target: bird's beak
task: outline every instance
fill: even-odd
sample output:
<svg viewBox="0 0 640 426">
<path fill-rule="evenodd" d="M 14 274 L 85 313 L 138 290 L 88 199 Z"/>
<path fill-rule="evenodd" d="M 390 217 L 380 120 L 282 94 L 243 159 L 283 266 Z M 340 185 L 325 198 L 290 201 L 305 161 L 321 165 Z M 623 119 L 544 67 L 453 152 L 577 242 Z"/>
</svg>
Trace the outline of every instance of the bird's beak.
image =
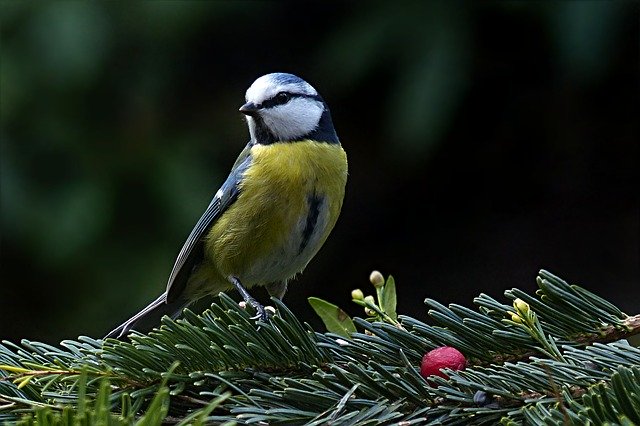
<svg viewBox="0 0 640 426">
<path fill-rule="evenodd" d="M 247 102 L 239 108 L 239 111 L 244 114 L 247 115 L 252 116 L 250 115 L 255 115 L 260 108 L 260 107 L 255 104 L 252 102 Z"/>
</svg>

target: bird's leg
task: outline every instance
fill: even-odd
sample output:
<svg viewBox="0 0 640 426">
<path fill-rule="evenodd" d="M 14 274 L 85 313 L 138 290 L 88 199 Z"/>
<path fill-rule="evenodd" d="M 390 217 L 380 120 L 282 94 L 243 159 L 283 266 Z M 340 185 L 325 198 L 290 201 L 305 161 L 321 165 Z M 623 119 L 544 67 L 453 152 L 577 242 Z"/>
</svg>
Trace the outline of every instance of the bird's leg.
<svg viewBox="0 0 640 426">
<path fill-rule="evenodd" d="M 244 287 L 238 278 L 234 276 L 229 276 L 228 279 L 234 286 L 240 294 L 246 303 L 252 306 L 256 310 L 256 315 L 251 319 L 258 319 L 265 322 L 268 318 L 268 314 L 264 306 L 259 303 L 256 299 L 252 297 Z"/>
<path fill-rule="evenodd" d="M 265 286 L 270 296 L 274 297 L 278 299 L 282 300 L 287 290 L 287 281 L 279 281 L 272 283 L 268 284 Z"/>
</svg>

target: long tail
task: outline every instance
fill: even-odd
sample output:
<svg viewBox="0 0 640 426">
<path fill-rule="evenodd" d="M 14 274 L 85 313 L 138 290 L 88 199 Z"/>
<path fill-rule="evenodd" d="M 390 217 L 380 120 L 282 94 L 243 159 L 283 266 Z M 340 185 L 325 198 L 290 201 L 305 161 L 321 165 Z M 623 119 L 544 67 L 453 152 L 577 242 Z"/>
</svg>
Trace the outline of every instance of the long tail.
<svg viewBox="0 0 640 426">
<path fill-rule="evenodd" d="M 138 313 L 106 335 L 105 338 L 114 338 L 124 340 L 129 333 L 133 330 L 143 333 L 150 331 L 155 327 L 160 327 L 161 318 L 165 315 L 175 318 L 187 304 L 183 300 L 179 300 L 169 303 L 166 302 L 166 294 L 163 294 Z"/>
</svg>

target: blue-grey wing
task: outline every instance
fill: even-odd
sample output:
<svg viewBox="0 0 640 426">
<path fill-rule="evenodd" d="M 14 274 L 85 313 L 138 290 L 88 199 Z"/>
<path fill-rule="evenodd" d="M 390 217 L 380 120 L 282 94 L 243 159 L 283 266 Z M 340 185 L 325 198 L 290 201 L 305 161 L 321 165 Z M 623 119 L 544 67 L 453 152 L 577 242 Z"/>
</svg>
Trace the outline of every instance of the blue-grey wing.
<svg viewBox="0 0 640 426">
<path fill-rule="evenodd" d="M 233 203 L 237 198 L 240 190 L 239 185 L 243 174 L 251 163 L 250 149 L 252 144 L 250 142 L 241 153 L 235 163 L 228 177 L 216 194 L 205 211 L 196 224 L 183 246 L 176 260 L 168 281 L 166 293 L 166 302 L 170 303 L 180 298 L 194 269 L 201 263 L 204 257 L 204 240 L 210 228 L 216 221 Z"/>
</svg>

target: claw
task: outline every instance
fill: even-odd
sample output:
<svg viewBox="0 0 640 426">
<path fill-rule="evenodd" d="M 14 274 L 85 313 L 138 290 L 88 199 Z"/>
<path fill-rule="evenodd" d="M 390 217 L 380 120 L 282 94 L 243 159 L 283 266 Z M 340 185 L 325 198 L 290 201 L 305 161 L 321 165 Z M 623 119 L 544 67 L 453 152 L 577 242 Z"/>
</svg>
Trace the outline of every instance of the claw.
<svg viewBox="0 0 640 426">
<path fill-rule="evenodd" d="M 269 318 L 269 313 L 267 309 L 262 305 L 261 304 L 257 304 L 257 306 L 253 306 L 256 312 L 256 315 L 252 316 L 251 319 L 254 320 L 259 320 L 263 322 L 266 322 Z"/>
</svg>

